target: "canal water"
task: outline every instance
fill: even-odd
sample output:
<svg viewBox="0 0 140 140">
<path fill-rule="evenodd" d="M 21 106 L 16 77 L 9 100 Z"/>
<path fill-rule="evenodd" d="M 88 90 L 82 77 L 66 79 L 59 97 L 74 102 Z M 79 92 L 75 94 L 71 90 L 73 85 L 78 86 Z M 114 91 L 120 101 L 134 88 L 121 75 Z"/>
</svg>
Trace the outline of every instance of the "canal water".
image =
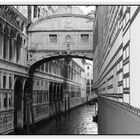
<svg viewBox="0 0 140 140">
<path fill-rule="evenodd" d="M 60 118 L 54 118 L 49 121 L 46 120 L 46 122 L 44 121 L 36 126 L 35 134 L 38 135 L 79 135 L 81 134 L 86 135 L 90 134 L 90 135 L 94 134 L 98 134 L 98 127 L 97 123 L 93 122 L 93 118 L 92 118 L 95 114 L 95 106 L 93 105 L 85 105 L 81 106 L 71 110 L 67 115 L 62 115 L 58 117 Z"/>
</svg>

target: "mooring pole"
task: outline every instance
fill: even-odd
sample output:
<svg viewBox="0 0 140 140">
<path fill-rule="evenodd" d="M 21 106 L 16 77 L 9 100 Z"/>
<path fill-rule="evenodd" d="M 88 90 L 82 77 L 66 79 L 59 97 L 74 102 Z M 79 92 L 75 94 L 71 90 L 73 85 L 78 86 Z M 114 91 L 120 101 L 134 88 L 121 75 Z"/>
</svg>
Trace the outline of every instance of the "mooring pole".
<svg viewBox="0 0 140 140">
<path fill-rule="evenodd" d="M 70 111 L 70 98 L 68 96 L 68 111 Z"/>
<path fill-rule="evenodd" d="M 65 115 L 67 110 L 66 107 L 66 96 L 65 98 Z"/>
</svg>

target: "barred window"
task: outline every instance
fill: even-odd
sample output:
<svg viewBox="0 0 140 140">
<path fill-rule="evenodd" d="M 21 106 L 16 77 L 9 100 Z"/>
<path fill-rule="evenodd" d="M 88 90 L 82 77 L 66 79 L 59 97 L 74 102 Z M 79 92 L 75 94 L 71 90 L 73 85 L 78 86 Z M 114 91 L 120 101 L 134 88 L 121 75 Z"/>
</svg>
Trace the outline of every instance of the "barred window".
<svg viewBox="0 0 140 140">
<path fill-rule="evenodd" d="M 50 44 L 51 43 L 56 43 L 57 41 L 57 35 L 55 34 L 53 35 L 49 35 Z"/>
<path fill-rule="evenodd" d="M 89 34 L 81 34 L 81 42 L 89 42 Z"/>
</svg>

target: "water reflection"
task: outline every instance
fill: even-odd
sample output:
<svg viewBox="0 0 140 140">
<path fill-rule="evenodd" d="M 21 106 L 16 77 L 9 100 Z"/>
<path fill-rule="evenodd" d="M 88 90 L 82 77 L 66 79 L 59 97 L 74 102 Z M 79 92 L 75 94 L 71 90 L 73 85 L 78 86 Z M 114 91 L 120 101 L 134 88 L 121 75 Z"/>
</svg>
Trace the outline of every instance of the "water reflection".
<svg viewBox="0 0 140 140">
<path fill-rule="evenodd" d="M 86 105 L 79 107 L 75 109 L 74 109 L 65 115 L 57 116 L 52 119 L 52 120 L 44 122 L 43 123 L 38 125 L 36 130 L 36 134 L 52 134 L 50 135 L 58 134 L 56 135 L 65 134 L 63 135 L 72 134 L 98 134 L 97 130 L 98 128 L 97 123 L 93 122 L 93 120 L 92 118 L 95 113 L 95 106 L 91 105 L 92 106 Z"/>
</svg>

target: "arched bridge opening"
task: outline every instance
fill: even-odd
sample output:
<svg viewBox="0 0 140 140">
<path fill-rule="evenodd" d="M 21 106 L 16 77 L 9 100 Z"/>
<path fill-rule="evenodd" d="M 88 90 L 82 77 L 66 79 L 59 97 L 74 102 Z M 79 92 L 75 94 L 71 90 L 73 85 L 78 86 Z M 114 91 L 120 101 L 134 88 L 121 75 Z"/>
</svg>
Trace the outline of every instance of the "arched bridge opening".
<svg viewBox="0 0 140 140">
<path fill-rule="evenodd" d="M 89 60 L 93 61 L 93 58 L 91 57 L 79 55 L 77 54 L 78 55 L 67 54 L 63 54 L 61 55 L 54 55 L 50 56 L 52 55 L 45 57 L 46 56 L 41 56 L 43 57 L 39 58 L 39 60 L 35 60 L 35 62 L 32 62 L 31 65 L 29 64 L 30 65 L 28 73 L 30 78 L 31 75 L 32 77 L 34 73 L 36 68 L 42 64 L 46 62 L 47 62 L 58 59 L 67 58 L 76 58 Z"/>
<path fill-rule="evenodd" d="M 28 119 L 34 119 L 33 104 L 33 82 L 34 74 L 37 68 L 41 65 L 47 62 L 60 59 L 63 59 L 69 63 L 70 62 L 72 58 L 84 59 L 93 61 L 93 58 L 87 56 L 77 55 L 68 54 L 66 53 L 67 54 L 52 55 L 45 57 L 42 56 L 42 57 L 35 61 L 31 61 L 33 62 L 29 64 L 30 66 L 28 71 L 29 77 L 27 81 L 28 81 L 29 91 L 28 89 L 28 94 L 25 95 L 29 97 L 30 97 L 30 102 L 29 100 L 27 101 L 31 103 L 27 103 L 31 105 L 29 106 L 27 106 L 27 110 L 31 110 L 31 113 L 27 112 Z M 59 84 L 54 82 L 49 85 L 49 100 L 51 103 L 49 105 L 51 109 L 50 111 L 50 115 L 59 113 L 61 110 L 61 105 L 64 104 L 65 104 L 64 111 L 66 111 L 70 109 L 70 105 L 69 101 L 70 97 L 68 95 L 67 98 L 64 94 L 64 91 L 67 87 L 67 77 L 65 74 L 63 75 L 65 80 L 61 83 Z M 28 125 L 29 127 L 29 122 L 35 123 L 35 120 L 28 120 Z M 63 68 L 66 69 L 67 71 L 67 68 Z M 64 100 L 66 101 L 63 101 Z M 33 125 L 34 127 L 34 124 Z M 28 129 L 29 131 L 29 128 Z"/>
</svg>

